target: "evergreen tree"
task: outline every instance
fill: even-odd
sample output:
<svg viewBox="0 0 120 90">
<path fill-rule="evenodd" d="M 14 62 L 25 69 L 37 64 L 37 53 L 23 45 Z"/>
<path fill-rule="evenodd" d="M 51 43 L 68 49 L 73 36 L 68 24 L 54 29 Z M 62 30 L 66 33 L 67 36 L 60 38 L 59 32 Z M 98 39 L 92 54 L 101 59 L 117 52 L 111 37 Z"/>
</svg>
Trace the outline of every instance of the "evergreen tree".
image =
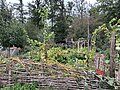
<svg viewBox="0 0 120 90">
<path fill-rule="evenodd" d="M 56 43 L 65 42 L 65 38 L 67 37 L 67 31 L 68 25 L 66 19 L 67 21 L 66 16 L 67 18 L 66 13 L 66 11 L 64 3 L 64 0 L 50 0 L 50 7 L 49 18 L 51 21 L 52 31 L 54 31 L 55 35 L 55 41 Z"/>
<path fill-rule="evenodd" d="M 25 30 L 24 29 L 23 25 L 20 24 L 12 15 L 12 13 L 11 8 L 7 8 L 11 6 L 7 5 L 6 1 L 5 0 L 1 0 L 0 5 L 0 21 L 1 19 L 0 26 L 0 42 L 3 47 L 9 47 L 14 45 L 20 47 L 24 47 L 27 40 L 27 35 Z"/>
<path fill-rule="evenodd" d="M 72 27 L 70 29 L 71 31 L 70 32 L 74 35 L 72 36 L 74 40 L 78 40 L 80 38 L 86 38 L 87 40 L 87 35 L 86 31 L 87 33 L 88 19 L 87 21 L 88 17 L 87 19 L 88 16 L 87 11 L 88 13 L 87 8 L 88 8 L 87 5 L 88 5 L 86 1 L 84 0 L 74 0 L 74 5 L 75 3 L 73 14 L 74 19 L 71 25 Z"/>
<path fill-rule="evenodd" d="M 23 24 L 24 22 L 24 17 L 23 4 L 23 0 L 19 0 L 20 2 L 19 10 L 20 14 L 20 20 Z"/>
<path fill-rule="evenodd" d="M 120 6 L 120 0 L 97 0 L 98 5 L 97 9 L 98 8 L 100 13 L 102 13 L 104 15 L 103 20 L 104 22 L 108 23 L 111 19 L 116 18 L 117 18 L 116 22 L 120 17 L 120 8 L 119 10 Z"/>
<path fill-rule="evenodd" d="M 10 31 L 10 24 L 12 17 L 12 13 L 8 7 L 8 6 L 5 0 L 1 0 L 0 5 L 0 22 L 1 20 L 0 25 L 0 41 L 1 45 L 3 43 L 1 42 L 8 41 L 11 39 L 9 37 L 11 36 L 7 33 Z M 3 37 L 8 37 L 6 39 Z M 8 45 L 7 44 L 7 46 L 8 46 Z"/>
<path fill-rule="evenodd" d="M 46 15 L 48 7 L 47 1 L 41 0 L 34 0 L 36 1 L 28 4 L 29 6 L 29 14 L 30 16 L 26 25 L 26 27 L 28 34 L 30 38 L 38 40 L 39 38 L 39 41 L 43 41 L 43 34 L 42 36 L 44 26 L 45 26 L 46 19 L 47 19 Z M 32 32 L 34 36 L 31 36 L 31 34 Z M 32 26 L 27 26 L 30 25 Z"/>
<path fill-rule="evenodd" d="M 44 14 L 45 12 L 46 14 L 45 9 L 49 7 L 47 7 L 47 3 L 46 5 L 42 0 L 36 0 L 33 2 L 28 4 L 29 6 L 29 11 L 30 19 L 28 20 L 31 20 L 35 26 L 36 25 L 38 27 L 40 28 L 38 29 L 42 29 L 44 25 L 42 18 L 42 17 Z"/>
</svg>

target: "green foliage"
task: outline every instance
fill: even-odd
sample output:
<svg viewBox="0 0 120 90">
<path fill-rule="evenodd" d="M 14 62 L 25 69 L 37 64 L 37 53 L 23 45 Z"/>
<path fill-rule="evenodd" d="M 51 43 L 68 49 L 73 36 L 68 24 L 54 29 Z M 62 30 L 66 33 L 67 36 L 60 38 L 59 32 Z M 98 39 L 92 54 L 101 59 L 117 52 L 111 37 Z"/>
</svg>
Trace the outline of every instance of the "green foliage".
<svg viewBox="0 0 120 90">
<path fill-rule="evenodd" d="M 117 51 L 115 49 L 116 46 L 115 45 L 118 38 L 115 37 L 120 35 L 118 34 L 120 33 L 116 33 L 119 31 L 120 27 L 118 26 L 119 22 L 119 19 L 117 23 L 116 22 L 115 24 L 116 20 L 114 17 L 108 24 L 104 24 L 97 29 L 95 31 L 93 34 L 92 41 L 93 39 L 93 44 L 94 48 L 95 46 L 97 35 L 98 34 L 102 31 L 103 31 L 109 40 L 108 42 L 111 42 L 111 44 L 109 44 L 110 50 L 110 58 L 105 61 L 107 62 L 105 63 L 109 63 L 109 59 L 110 61 L 110 75 L 111 77 L 115 77 L 115 63 L 116 53 L 113 52 Z M 108 58 L 108 56 L 106 57 Z"/>
<path fill-rule="evenodd" d="M 28 48 L 29 51 L 23 55 L 26 56 L 24 57 L 31 59 L 29 58 L 36 60 L 37 61 L 41 61 L 39 60 L 44 59 L 42 53 L 46 54 L 44 53 L 48 51 L 46 50 L 49 49 L 49 44 L 53 44 L 51 42 L 54 36 L 54 33 L 52 32 L 49 33 L 49 31 L 48 33 L 44 27 L 43 34 L 44 38 L 43 36 L 43 42 L 40 42 L 37 40 L 28 39 L 29 45 L 29 50 Z"/>
<path fill-rule="evenodd" d="M 120 9 L 120 1 L 118 0 L 97 0 L 97 4 L 95 4 L 95 5 L 91 7 L 90 12 L 90 16 L 93 18 L 94 22 L 93 22 L 95 27 L 97 28 L 99 24 L 100 25 L 101 25 L 105 23 L 107 25 L 110 23 L 108 22 L 112 20 L 110 19 L 117 18 L 112 24 L 116 23 L 117 21 L 120 17 L 119 12 L 120 12 L 119 7 Z M 96 38 L 97 38 L 96 43 L 96 47 L 102 49 L 106 50 L 104 49 L 109 48 L 109 42 L 107 42 L 109 39 L 104 31 L 100 30 L 102 31 L 98 34 Z M 110 30 L 109 27 L 108 30 Z"/>
<path fill-rule="evenodd" d="M 118 37 L 119 37 L 119 33 L 118 33 L 120 28 L 118 27 L 118 24 L 119 24 L 119 19 L 117 23 L 115 23 L 116 19 L 114 18 L 109 22 L 109 24 L 104 24 L 100 26 L 93 32 L 93 35 L 92 35 L 92 45 L 95 47 L 97 43 L 98 40 L 100 42 L 97 38 L 99 36 L 99 33 L 101 35 L 101 32 L 104 32 L 105 35 L 104 36 L 106 36 L 106 39 L 104 39 L 106 42 L 105 43 L 109 43 L 109 42 L 107 42 L 109 40 L 110 41 L 110 38 L 113 32 L 116 32 L 116 36 L 117 36 L 116 41 L 118 41 L 119 38 Z M 110 45 L 108 44 L 108 45 L 105 45 L 108 48 L 108 45 Z M 102 45 L 103 47 L 104 45 Z M 102 47 L 101 49 L 103 49 Z M 104 49 L 106 49 L 105 47 Z M 102 33 L 103 34 L 103 33 Z M 101 40 L 101 39 L 100 39 Z"/>
<path fill-rule="evenodd" d="M 20 25 L 17 21 L 13 21 L 11 24 L 10 28 L 6 29 L 8 30 L 3 31 L 0 40 L 1 38 L 1 45 L 4 47 L 8 47 L 14 45 L 18 47 L 22 47 L 23 48 L 27 43 L 27 41 L 28 37 L 26 32 L 22 25 Z"/>
<path fill-rule="evenodd" d="M 72 2 L 68 2 L 68 7 L 66 8 L 68 8 L 68 14 L 70 15 L 67 15 L 67 22 L 69 26 L 68 31 L 68 35 L 67 39 L 69 39 L 73 38 L 74 40 L 78 40 L 80 38 L 85 38 L 86 40 L 87 36 L 87 35 L 86 31 L 88 26 L 87 18 L 88 20 L 87 15 L 88 15 L 87 12 L 87 2 L 84 0 L 76 0 Z M 73 11 L 75 13 L 73 13 L 71 12 L 70 14 L 69 12 L 73 10 L 71 10 L 69 9 L 74 9 Z M 92 30 L 91 28 L 90 32 Z M 75 17 L 74 15 L 75 14 Z"/>
<path fill-rule="evenodd" d="M 110 20 L 116 17 L 117 18 L 116 22 L 120 17 L 119 15 L 120 9 L 119 11 L 120 5 L 120 1 L 118 0 L 97 0 L 98 4 L 97 8 L 100 10 L 98 11 L 104 15 L 103 17 L 103 21 L 108 23 Z"/>
<path fill-rule="evenodd" d="M 27 37 L 26 31 L 25 31 L 23 27 L 17 20 L 13 19 L 11 18 L 13 18 L 12 13 L 11 7 L 8 7 L 8 6 L 5 1 L 2 0 L 2 2 L 0 2 L 0 18 L 1 22 L 0 27 L 0 42 L 3 47 L 8 47 L 14 45 L 20 47 L 24 47 L 26 43 Z"/>
<path fill-rule="evenodd" d="M 64 64 L 68 63 L 74 65 L 76 63 L 76 59 L 78 59 L 78 63 L 80 60 L 80 62 L 86 60 L 92 60 L 93 58 L 94 53 L 92 51 L 89 53 L 88 54 L 87 48 L 82 48 L 78 51 L 75 49 L 65 49 L 65 50 L 59 47 L 57 48 L 52 48 L 48 50 L 48 59 L 56 61 L 63 63 L 66 63 Z"/>
<path fill-rule="evenodd" d="M 40 61 L 41 59 L 41 55 L 40 57 L 42 43 L 37 41 L 37 40 L 28 39 L 27 43 L 28 41 L 28 46 L 25 48 L 27 49 L 24 54 L 23 57 L 29 59 L 34 59 L 36 61 Z"/>
<path fill-rule="evenodd" d="M 52 26 L 51 24 L 51 32 L 52 30 L 55 34 L 55 38 L 54 39 L 56 43 L 63 42 L 64 42 L 66 37 L 67 37 L 67 30 L 68 26 L 66 16 L 67 18 L 65 10 L 65 6 L 63 0 L 56 0 L 58 1 L 54 0 L 50 0 L 50 3 L 49 8 L 50 6 L 49 10 L 50 8 L 49 12 L 48 17 L 51 22 Z"/>
<path fill-rule="evenodd" d="M 17 84 L 13 86 L 1 88 L 0 90 L 39 90 L 39 89 L 36 83 L 31 83 L 33 84 Z"/>
<path fill-rule="evenodd" d="M 39 40 L 39 36 L 42 36 L 40 35 L 41 33 L 41 32 L 37 26 L 35 25 L 30 21 L 28 21 L 25 25 L 25 29 L 30 39 L 37 40 Z M 40 37 L 40 38 L 41 38 L 42 37 Z"/>
<path fill-rule="evenodd" d="M 1 0 L 0 5 L 0 22 L 1 20 L 0 25 L 0 43 L 5 41 L 1 40 L 5 37 L 8 37 L 7 31 L 11 30 L 10 29 L 10 24 L 12 16 L 12 14 L 10 13 L 12 13 L 9 8 L 8 8 L 5 0 Z"/>
<path fill-rule="evenodd" d="M 88 49 L 86 48 L 80 48 L 79 51 L 75 49 L 69 49 L 71 48 L 67 49 L 64 49 L 60 47 L 53 47 L 49 46 L 49 42 L 46 41 L 46 43 L 42 43 L 37 41 L 38 40 L 29 40 L 30 44 L 30 48 L 28 52 L 24 54 L 24 58 L 25 57 L 29 59 L 33 59 L 35 61 L 39 61 L 44 59 L 57 61 L 58 62 L 66 64 L 68 63 L 72 65 L 75 65 L 77 58 L 79 63 L 83 62 L 81 63 L 86 62 L 87 59 L 89 62 L 92 62 L 93 58 L 95 52 L 93 48 L 88 54 Z M 47 58 L 44 57 L 47 56 Z"/>
<path fill-rule="evenodd" d="M 43 88 L 39 87 L 36 83 L 31 83 L 33 84 L 17 84 L 13 86 L 6 87 L 2 88 L 0 88 L 0 90 L 43 90 Z M 56 89 L 53 87 L 46 86 L 44 89 L 47 90 L 59 90 L 57 89 Z"/>
<path fill-rule="evenodd" d="M 41 2 L 41 0 L 36 0 L 35 2 L 31 3 L 29 3 L 29 10 L 31 15 L 30 18 L 32 22 L 36 25 L 38 25 L 36 26 L 40 28 L 38 29 L 43 29 L 45 24 L 44 21 L 46 20 L 48 11 L 48 8 L 46 4 Z"/>
<path fill-rule="evenodd" d="M 119 87 L 116 87 L 120 85 L 120 83 L 119 82 L 114 79 L 116 78 L 112 78 L 108 76 L 100 77 L 102 76 L 98 75 L 96 76 L 100 79 L 99 84 L 99 88 L 104 89 L 109 89 L 113 90 Z"/>
</svg>

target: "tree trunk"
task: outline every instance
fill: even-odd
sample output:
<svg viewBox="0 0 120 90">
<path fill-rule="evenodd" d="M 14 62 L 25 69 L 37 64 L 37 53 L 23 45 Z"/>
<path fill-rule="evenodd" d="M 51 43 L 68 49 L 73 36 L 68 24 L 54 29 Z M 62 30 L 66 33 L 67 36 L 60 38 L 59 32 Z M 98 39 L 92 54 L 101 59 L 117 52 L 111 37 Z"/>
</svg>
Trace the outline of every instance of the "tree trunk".
<svg viewBox="0 0 120 90">
<path fill-rule="evenodd" d="M 115 59 L 114 61 L 115 57 L 115 46 L 116 42 L 115 37 L 115 32 L 113 32 L 112 35 L 111 40 L 110 53 L 110 77 L 115 77 Z"/>
<path fill-rule="evenodd" d="M 23 5 L 23 0 L 19 0 L 20 2 L 20 20 L 23 24 L 24 23 L 24 19 L 23 12 L 24 14 Z"/>
</svg>

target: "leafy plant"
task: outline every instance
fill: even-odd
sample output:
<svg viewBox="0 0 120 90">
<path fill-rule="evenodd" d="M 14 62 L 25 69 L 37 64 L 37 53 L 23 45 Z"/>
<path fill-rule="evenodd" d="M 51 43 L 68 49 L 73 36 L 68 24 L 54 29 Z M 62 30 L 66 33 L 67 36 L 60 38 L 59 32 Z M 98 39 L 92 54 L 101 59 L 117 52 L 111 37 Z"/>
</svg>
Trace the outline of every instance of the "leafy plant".
<svg viewBox="0 0 120 90">
<path fill-rule="evenodd" d="M 0 89 L 1 90 L 39 90 L 39 88 L 36 83 L 31 83 L 33 84 L 17 84 L 13 86 L 5 87 Z"/>
<path fill-rule="evenodd" d="M 48 59 L 60 62 L 65 64 L 68 63 L 72 65 L 75 65 L 76 61 L 77 58 L 78 60 L 78 62 L 82 62 L 83 65 L 85 61 L 86 62 L 87 59 L 92 60 L 94 53 L 92 51 L 89 53 L 88 54 L 87 48 L 82 48 L 78 51 L 75 49 L 63 49 L 60 47 L 55 47 L 57 48 L 52 48 L 48 50 Z"/>
</svg>

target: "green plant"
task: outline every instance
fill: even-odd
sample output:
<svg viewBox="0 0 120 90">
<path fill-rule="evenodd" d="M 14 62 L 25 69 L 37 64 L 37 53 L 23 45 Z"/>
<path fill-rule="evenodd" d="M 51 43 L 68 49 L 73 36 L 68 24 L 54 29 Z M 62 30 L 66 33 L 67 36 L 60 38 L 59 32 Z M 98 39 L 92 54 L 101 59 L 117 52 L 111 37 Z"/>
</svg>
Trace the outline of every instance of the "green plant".
<svg viewBox="0 0 120 90">
<path fill-rule="evenodd" d="M 63 49 L 60 47 L 58 47 L 54 48 L 54 47 L 48 50 L 48 59 L 49 59 L 60 62 L 65 64 L 68 63 L 72 65 L 74 65 L 76 63 L 76 59 L 78 59 L 78 61 L 82 61 L 83 62 L 88 59 L 91 60 L 92 60 L 94 53 L 92 50 L 90 53 L 88 53 L 87 48 L 80 48 L 78 52 L 76 49 Z"/>
<path fill-rule="evenodd" d="M 103 77 L 99 75 L 96 76 L 99 78 L 99 88 L 103 89 L 107 89 L 114 90 L 116 87 L 117 89 L 117 85 L 119 88 L 120 83 L 119 82 L 114 79 L 116 78 L 112 78 L 108 76 L 105 76 Z"/>
<path fill-rule="evenodd" d="M 39 87 L 36 82 L 31 83 L 33 84 L 16 84 L 13 86 L 6 87 L 2 88 L 0 88 L 0 90 L 43 90 L 42 87 Z M 47 86 L 43 88 L 46 90 L 59 90 L 52 87 Z"/>
<path fill-rule="evenodd" d="M 36 83 L 31 83 L 33 84 L 17 84 L 13 86 L 5 87 L 0 89 L 1 90 L 39 90 L 39 88 Z"/>
<path fill-rule="evenodd" d="M 12 22 L 11 22 L 10 26 L 11 25 L 9 29 L 3 32 L 0 33 L 2 33 L 0 37 L 0 41 L 2 46 L 5 47 L 9 47 L 13 45 L 15 45 L 15 46 L 24 48 L 24 47 L 27 43 L 28 36 L 23 26 L 19 24 L 17 20 L 15 20 Z"/>
</svg>

